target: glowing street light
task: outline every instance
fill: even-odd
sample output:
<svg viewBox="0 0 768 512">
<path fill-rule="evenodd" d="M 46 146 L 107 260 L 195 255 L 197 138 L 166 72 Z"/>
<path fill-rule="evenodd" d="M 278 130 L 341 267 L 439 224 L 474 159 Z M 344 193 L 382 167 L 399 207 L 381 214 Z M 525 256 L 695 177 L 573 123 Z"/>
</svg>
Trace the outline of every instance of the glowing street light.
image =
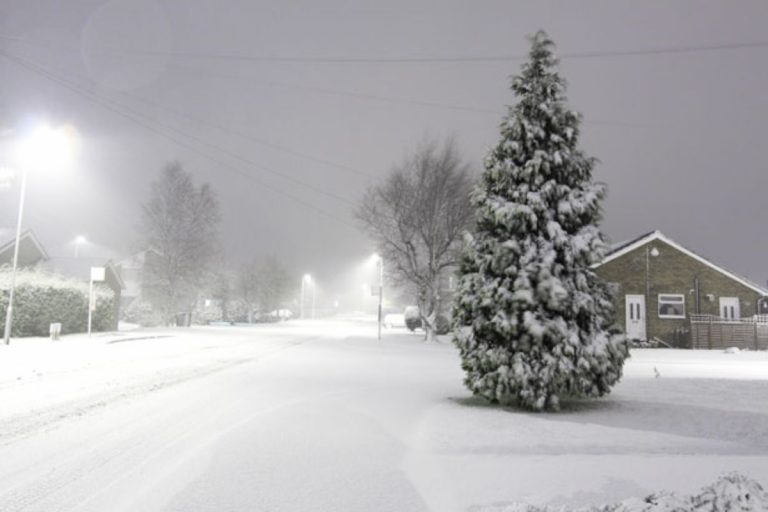
<svg viewBox="0 0 768 512">
<path fill-rule="evenodd" d="M 43 170 L 48 170 L 61 164 L 73 156 L 77 143 L 76 131 L 70 127 L 63 127 L 55 130 L 47 125 L 42 125 L 28 137 L 19 142 L 18 155 L 21 172 L 20 198 L 17 222 L 10 288 L 6 317 L 4 335 L 4 344 L 9 345 L 12 326 L 14 299 L 20 240 L 26 191 L 27 173 L 29 169 L 35 172 Z"/>
<path fill-rule="evenodd" d="M 378 340 L 381 340 L 381 336 L 383 316 L 383 258 L 375 252 L 371 258 L 378 266 L 379 273 L 378 294 L 378 335 L 377 333 Z"/>
<path fill-rule="evenodd" d="M 301 285 L 300 313 L 300 318 L 305 318 L 305 303 L 306 285 L 312 285 L 312 278 L 310 274 L 305 274 L 302 278 Z M 312 307 L 312 315 L 314 318 L 314 288 L 313 286 Z"/>
<path fill-rule="evenodd" d="M 74 242 L 75 246 L 75 250 L 74 255 L 76 259 L 79 257 L 79 250 L 81 246 L 87 243 L 87 239 L 84 236 L 80 235 L 75 238 Z"/>
</svg>

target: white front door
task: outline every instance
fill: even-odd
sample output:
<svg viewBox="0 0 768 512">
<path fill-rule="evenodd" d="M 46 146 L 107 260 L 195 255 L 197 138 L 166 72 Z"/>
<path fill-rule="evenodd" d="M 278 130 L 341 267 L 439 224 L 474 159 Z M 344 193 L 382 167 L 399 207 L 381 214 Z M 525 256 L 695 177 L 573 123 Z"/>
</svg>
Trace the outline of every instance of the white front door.
<svg viewBox="0 0 768 512">
<path fill-rule="evenodd" d="M 646 340 L 646 318 L 645 297 L 642 295 L 625 295 L 626 318 L 625 322 L 626 328 L 626 334 L 629 339 L 633 339 Z"/>
<path fill-rule="evenodd" d="M 719 297 L 719 304 L 720 316 L 725 319 L 730 320 L 735 320 L 740 319 L 740 310 L 739 299 L 736 297 Z"/>
</svg>

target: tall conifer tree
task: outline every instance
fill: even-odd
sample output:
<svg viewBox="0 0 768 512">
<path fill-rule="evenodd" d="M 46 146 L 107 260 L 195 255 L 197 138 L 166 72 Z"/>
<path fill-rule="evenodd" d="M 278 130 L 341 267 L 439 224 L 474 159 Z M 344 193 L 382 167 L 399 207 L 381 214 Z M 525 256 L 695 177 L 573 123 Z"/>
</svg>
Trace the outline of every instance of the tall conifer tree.
<svg viewBox="0 0 768 512">
<path fill-rule="evenodd" d="M 553 41 L 541 30 L 532 37 L 529 58 L 511 84 L 518 103 L 510 107 L 501 125 L 501 139 L 485 160 L 485 170 L 473 196 L 477 222 L 474 234 L 469 238 L 460 268 L 459 287 L 454 307 L 455 342 L 461 353 L 466 385 L 474 393 L 495 402 L 514 403 L 533 410 L 558 409 L 561 397 L 596 397 L 605 394 L 620 378 L 628 349 L 624 338 L 613 327 L 613 302 L 608 288 L 590 268 L 605 255 L 606 245 L 597 225 L 605 186 L 593 182 L 592 174 L 596 161 L 578 148 L 580 115 L 566 107 L 564 79 L 558 74 Z"/>
</svg>

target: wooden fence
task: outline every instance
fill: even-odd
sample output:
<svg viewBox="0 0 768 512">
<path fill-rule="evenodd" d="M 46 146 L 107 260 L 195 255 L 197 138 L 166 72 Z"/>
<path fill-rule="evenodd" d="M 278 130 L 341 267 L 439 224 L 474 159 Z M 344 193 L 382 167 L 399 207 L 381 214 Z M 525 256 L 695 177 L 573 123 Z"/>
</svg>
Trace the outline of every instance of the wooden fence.
<svg viewBox="0 0 768 512">
<path fill-rule="evenodd" d="M 691 325 L 691 348 L 706 349 L 723 349 L 731 347 L 736 347 L 741 349 L 762 350 L 768 350 L 768 315 L 757 315 L 751 318 L 746 318 L 735 320 L 731 320 L 711 315 L 692 314 L 690 319 Z"/>
</svg>

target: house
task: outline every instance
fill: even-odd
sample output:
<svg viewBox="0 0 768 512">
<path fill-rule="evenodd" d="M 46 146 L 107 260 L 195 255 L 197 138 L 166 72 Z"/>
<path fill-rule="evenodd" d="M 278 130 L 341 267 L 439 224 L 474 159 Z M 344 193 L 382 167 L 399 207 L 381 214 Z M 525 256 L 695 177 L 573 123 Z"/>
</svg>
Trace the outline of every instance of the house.
<svg viewBox="0 0 768 512">
<path fill-rule="evenodd" d="M 161 253 L 151 248 L 136 253 L 131 256 L 118 261 L 115 265 L 124 284 L 124 289 L 122 295 L 122 304 L 123 308 L 127 307 L 133 301 L 141 297 L 144 286 L 144 268 L 148 260 L 159 257 Z"/>
<path fill-rule="evenodd" d="M 630 339 L 648 340 L 656 338 L 674 346 L 690 346 L 691 314 L 704 314 L 731 320 L 766 313 L 768 290 L 710 261 L 677 243 L 659 231 L 654 231 L 613 247 L 600 263 L 594 266 L 596 273 L 613 287 L 616 295 L 617 321 Z"/>
<path fill-rule="evenodd" d="M 38 239 L 31 230 L 27 230 L 20 234 L 19 242 L 18 267 L 23 268 L 33 267 L 49 259 L 48 255 Z M 15 242 L 15 236 L 0 247 L 0 266 L 6 265 L 10 267 L 13 265 Z"/>
</svg>

